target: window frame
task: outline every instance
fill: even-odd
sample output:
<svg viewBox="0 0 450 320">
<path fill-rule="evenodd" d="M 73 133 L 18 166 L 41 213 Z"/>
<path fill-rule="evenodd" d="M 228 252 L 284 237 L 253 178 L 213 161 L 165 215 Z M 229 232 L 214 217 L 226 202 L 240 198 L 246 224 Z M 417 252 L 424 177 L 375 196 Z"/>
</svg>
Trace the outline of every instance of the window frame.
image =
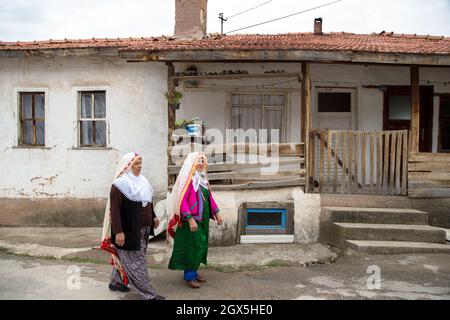
<svg viewBox="0 0 450 320">
<path fill-rule="evenodd" d="M 109 144 L 108 133 L 108 124 L 106 112 L 107 106 L 107 89 L 87 89 L 85 90 L 77 90 L 77 99 L 78 103 L 77 112 L 77 142 L 78 148 L 87 149 L 108 149 Z M 88 145 L 82 144 L 82 137 L 81 122 L 85 122 L 88 121 L 93 121 L 93 138 L 94 144 Z M 95 93 L 103 93 L 105 97 L 105 116 L 102 118 L 95 118 Z M 105 145 L 96 144 L 95 141 L 95 122 L 105 122 Z M 82 97 L 87 94 L 91 94 L 91 118 L 82 118 Z"/>
<path fill-rule="evenodd" d="M 282 125 L 280 132 L 280 143 L 286 142 L 286 136 L 288 124 L 287 123 L 287 116 L 290 111 L 289 107 L 290 101 L 290 95 L 286 91 L 278 92 L 271 92 L 273 91 L 261 92 L 256 91 L 254 92 L 230 92 L 229 100 L 230 106 L 230 129 L 240 129 L 238 128 L 233 128 L 233 107 L 246 108 L 257 108 L 261 109 L 260 129 L 265 129 L 267 122 L 267 118 L 266 111 L 281 111 Z M 259 95 L 262 97 L 261 101 L 262 101 L 261 105 L 245 105 L 233 104 L 233 95 Z M 272 95 L 284 95 L 284 102 L 285 102 L 283 106 L 278 106 L 266 105 L 264 97 Z"/>
<path fill-rule="evenodd" d="M 47 124 L 46 126 L 47 110 L 47 94 L 46 90 L 38 89 L 29 89 L 25 88 L 23 89 L 17 89 L 18 122 L 18 140 L 17 138 L 18 147 L 31 148 L 45 148 L 46 144 L 46 132 Z M 32 95 L 32 118 L 24 118 L 23 105 L 23 99 L 25 95 Z M 44 99 L 44 117 L 35 118 L 35 96 L 42 95 Z M 33 121 L 32 129 L 33 127 L 33 139 L 34 143 L 24 143 L 24 125 L 25 121 Z M 44 139 L 43 144 L 36 144 L 36 122 L 43 122 L 44 126 Z"/>
</svg>

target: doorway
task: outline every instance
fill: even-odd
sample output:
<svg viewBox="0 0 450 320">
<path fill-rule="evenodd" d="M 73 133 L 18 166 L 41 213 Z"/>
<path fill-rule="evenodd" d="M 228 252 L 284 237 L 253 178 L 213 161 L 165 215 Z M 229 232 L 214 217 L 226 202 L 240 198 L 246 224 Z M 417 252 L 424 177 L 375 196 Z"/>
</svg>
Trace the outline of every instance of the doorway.
<svg viewBox="0 0 450 320">
<path fill-rule="evenodd" d="M 411 86 L 388 86 L 384 94 L 383 130 L 410 130 L 411 116 Z M 420 116 L 419 152 L 431 152 L 432 148 L 432 132 L 433 110 L 433 86 L 420 86 Z"/>
</svg>

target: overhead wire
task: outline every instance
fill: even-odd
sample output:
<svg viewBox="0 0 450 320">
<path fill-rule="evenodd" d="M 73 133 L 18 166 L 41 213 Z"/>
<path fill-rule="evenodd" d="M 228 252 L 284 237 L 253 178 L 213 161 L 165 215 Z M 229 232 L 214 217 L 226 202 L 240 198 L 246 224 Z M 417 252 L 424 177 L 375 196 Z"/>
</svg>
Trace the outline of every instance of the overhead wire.
<svg viewBox="0 0 450 320">
<path fill-rule="evenodd" d="M 259 23 L 245 27 L 240 28 L 226 32 L 224 33 L 230 33 L 239 31 L 251 28 L 269 23 L 277 21 L 294 16 L 303 13 L 318 9 L 324 7 L 329 6 L 336 3 L 344 1 L 345 0 L 335 0 L 337 1 L 330 2 L 323 5 L 318 6 L 305 10 L 304 10 L 288 15 L 274 19 L 273 19 Z"/>
</svg>

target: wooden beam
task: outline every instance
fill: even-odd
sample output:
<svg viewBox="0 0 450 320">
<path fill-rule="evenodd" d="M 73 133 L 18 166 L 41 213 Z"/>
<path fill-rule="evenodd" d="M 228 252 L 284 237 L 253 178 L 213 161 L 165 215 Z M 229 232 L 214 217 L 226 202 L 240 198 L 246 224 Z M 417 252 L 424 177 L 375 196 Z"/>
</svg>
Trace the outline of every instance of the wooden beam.
<svg viewBox="0 0 450 320">
<path fill-rule="evenodd" d="M 411 122 L 410 133 L 409 150 L 411 153 L 415 153 L 419 152 L 419 142 L 420 120 L 420 98 L 419 75 L 419 70 L 418 66 L 411 66 L 410 69 L 411 94 Z"/>
<path fill-rule="evenodd" d="M 310 148 L 310 139 L 311 117 L 311 81 L 310 66 L 308 62 L 302 62 L 302 97 L 301 104 L 302 102 L 301 111 L 301 142 L 305 143 L 305 148 L 306 152 L 305 163 L 308 174 L 307 173 L 306 186 L 306 192 L 310 191 L 310 187 L 309 184 L 312 183 L 312 190 L 314 187 L 314 179 L 310 181 L 309 177 L 314 177 L 314 173 L 309 170 L 315 166 L 310 167 L 314 158 L 313 152 L 313 148 Z"/>
<path fill-rule="evenodd" d="M 370 52 L 311 50 L 298 50 L 294 49 L 284 50 L 254 50 L 243 49 L 239 50 L 185 50 L 121 51 L 119 56 L 130 61 L 168 61 L 179 62 L 183 61 L 196 62 L 219 61 L 242 61 L 242 62 L 255 60 L 262 61 L 305 61 L 331 63 L 340 62 L 363 63 L 406 65 L 448 66 L 450 66 L 450 56 L 446 55 L 395 53 Z"/>
<path fill-rule="evenodd" d="M 298 73 L 276 72 L 278 73 L 253 74 L 247 74 L 243 73 L 235 74 L 224 74 L 210 75 L 180 76 L 175 76 L 175 80 L 195 80 L 216 79 L 220 79 L 224 80 L 231 79 L 238 79 L 253 78 L 257 79 L 268 78 L 296 78 L 300 80 L 300 74 Z"/>
<path fill-rule="evenodd" d="M 173 144 L 172 136 L 175 129 L 175 125 L 176 117 L 174 108 L 169 104 L 169 100 L 174 96 L 175 88 L 174 76 L 175 70 L 173 63 L 170 62 L 166 64 L 168 68 L 167 79 L 167 91 L 168 97 L 167 101 L 168 123 L 168 145 L 167 149 L 168 159 L 168 168 L 171 164 L 171 156 L 170 151 Z M 175 182 L 173 176 L 170 176 L 168 171 L 168 184 L 171 185 Z"/>
</svg>

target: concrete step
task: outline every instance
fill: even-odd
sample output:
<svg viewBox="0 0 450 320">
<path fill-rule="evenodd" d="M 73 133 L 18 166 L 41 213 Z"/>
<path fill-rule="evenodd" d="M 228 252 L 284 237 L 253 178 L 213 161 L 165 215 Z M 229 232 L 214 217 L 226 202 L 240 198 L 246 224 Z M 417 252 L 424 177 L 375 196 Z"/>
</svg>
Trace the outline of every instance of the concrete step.
<svg viewBox="0 0 450 320">
<path fill-rule="evenodd" d="M 346 240 L 347 247 L 351 248 L 358 252 L 362 253 L 371 254 L 388 254 L 411 253 L 450 253 L 450 244 L 443 244 L 420 242 L 394 241 L 372 241 L 350 240 Z"/>
<path fill-rule="evenodd" d="M 439 228 L 426 225 L 414 225 L 392 224 L 351 223 L 346 223 L 336 222 L 333 224 L 337 234 L 343 239 L 352 240 L 392 241 L 406 241 L 417 242 L 440 243 L 446 243 L 446 232 Z"/>
<path fill-rule="evenodd" d="M 421 225 L 428 225 L 428 213 L 426 212 L 413 209 L 374 208 L 343 207 L 323 207 L 324 213 L 330 220 L 330 222 L 362 223 L 383 224 L 398 224 Z"/>
</svg>

